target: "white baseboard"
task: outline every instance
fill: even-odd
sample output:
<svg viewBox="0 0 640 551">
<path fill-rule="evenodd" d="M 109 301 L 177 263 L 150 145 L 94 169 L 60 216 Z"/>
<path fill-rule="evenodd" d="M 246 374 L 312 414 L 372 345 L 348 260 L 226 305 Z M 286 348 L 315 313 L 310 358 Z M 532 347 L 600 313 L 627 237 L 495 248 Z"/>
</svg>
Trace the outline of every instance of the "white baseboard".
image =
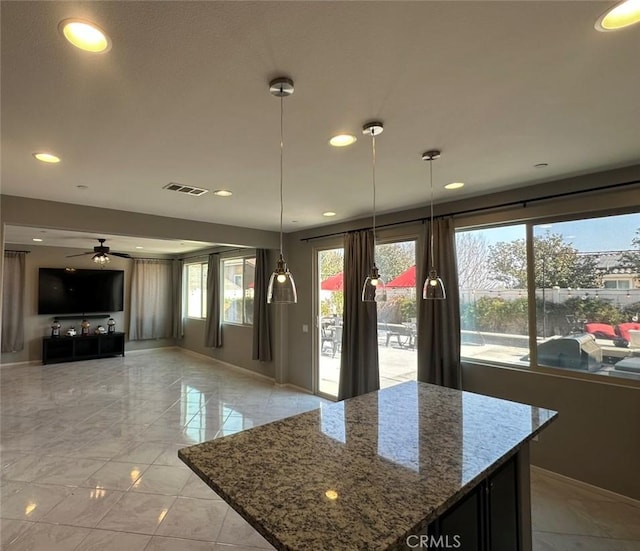
<svg viewBox="0 0 640 551">
<path fill-rule="evenodd" d="M 130 350 L 125 349 L 125 356 L 151 352 L 158 350 L 159 351 L 164 351 L 174 349 L 179 349 L 178 345 L 172 345 L 170 346 L 145 348 Z"/>
<path fill-rule="evenodd" d="M 189 349 L 180 347 L 176 347 L 182 352 L 192 356 L 207 360 L 223 365 L 232 369 L 240 371 L 244 373 L 270 382 L 275 384 L 274 378 L 261 374 L 246 368 L 217 359 L 211 356 L 206 355 Z"/>
<path fill-rule="evenodd" d="M 275 383 L 276 386 L 286 388 L 291 388 L 298 391 L 306 394 L 313 395 L 313 392 L 310 390 L 291 383 Z"/>
<path fill-rule="evenodd" d="M 0 363 L 0 368 L 14 367 L 21 366 L 32 365 L 36 365 L 41 364 L 41 360 L 28 360 L 26 361 L 15 362 L 7 363 Z"/>
<path fill-rule="evenodd" d="M 600 494 L 611 499 L 627 502 L 635 506 L 640 506 L 640 501 L 634 499 L 628 496 L 614 492 L 610 490 L 593 485 L 546 469 L 531 464 L 531 470 L 536 471 L 549 477 L 563 482 L 572 484 Z"/>
</svg>

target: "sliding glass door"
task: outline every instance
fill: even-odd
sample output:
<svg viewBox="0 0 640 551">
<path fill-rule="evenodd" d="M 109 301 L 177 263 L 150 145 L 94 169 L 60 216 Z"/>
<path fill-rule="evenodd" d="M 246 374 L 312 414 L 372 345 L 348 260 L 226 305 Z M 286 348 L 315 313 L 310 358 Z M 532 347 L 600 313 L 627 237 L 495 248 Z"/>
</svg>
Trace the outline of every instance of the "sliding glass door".
<svg viewBox="0 0 640 551">
<path fill-rule="evenodd" d="M 378 244 L 376 248 L 376 262 L 387 287 L 387 301 L 377 303 L 380 387 L 384 388 L 410 380 L 417 380 L 417 294 L 416 271 L 416 240 L 405 240 Z"/>
<path fill-rule="evenodd" d="M 317 393 L 337 398 L 340 367 L 344 292 L 343 294 L 343 268 L 344 252 L 343 248 L 317 251 L 317 282 L 318 282 L 316 311 L 318 320 L 316 325 L 317 337 L 317 355 L 316 359 L 317 385 Z"/>
</svg>

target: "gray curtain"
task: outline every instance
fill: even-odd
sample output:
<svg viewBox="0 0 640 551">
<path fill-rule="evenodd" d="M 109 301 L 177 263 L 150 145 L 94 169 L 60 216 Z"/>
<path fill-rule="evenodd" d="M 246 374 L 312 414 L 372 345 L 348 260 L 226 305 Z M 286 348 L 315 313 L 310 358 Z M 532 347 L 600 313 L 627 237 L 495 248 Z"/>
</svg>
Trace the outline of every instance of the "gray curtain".
<svg viewBox="0 0 640 551">
<path fill-rule="evenodd" d="M 173 320 L 172 334 L 173 338 L 182 339 L 184 335 L 183 310 L 182 311 L 183 295 L 182 285 L 183 269 L 183 260 L 173 260 L 173 266 L 172 285 L 173 289 L 172 298 Z"/>
<path fill-rule="evenodd" d="M 459 293 L 456 262 L 455 243 L 455 230 L 452 218 L 434 220 L 434 229 L 435 267 L 444 283 L 446 292 L 446 300 L 422 300 L 422 285 L 431 267 L 430 232 L 429 223 L 425 224 L 424 247 L 421 264 L 418 271 L 419 282 L 418 315 L 418 380 L 457 389 L 461 389 L 460 350 L 460 326 Z"/>
<path fill-rule="evenodd" d="M 252 359 L 262 361 L 268 362 L 272 361 L 272 354 L 270 332 L 269 310 L 267 307 L 267 292 L 270 275 L 270 269 L 267 249 L 256 249 L 256 257 L 254 287 L 253 322 L 253 350 Z"/>
<path fill-rule="evenodd" d="M 131 287 L 130 328 L 129 340 L 137 340 L 171 338 L 174 333 L 174 322 L 175 316 L 174 309 L 173 260 L 151 259 L 134 259 L 133 263 Z"/>
<path fill-rule="evenodd" d="M 5 251 L 4 255 L 2 301 L 1 352 L 20 352 L 24 347 L 25 267 L 26 252 Z"/>
<path fill-rule="evenodd" d="M 206 318 L 205 333 L 205 346 L 211 348 L 219 348 L 223 346 L 222 335 L 221 312 L 220 299 L 221 295 L 220 282 L 220 261 L 219 254 L 215 253 L 209 255 L 208 261 L 207 284 Z"/>
<path fill-rule="evenodd" d="M 379 389 L 379 376 L 376 302 L 362 302 L 361 298 L 362 286 L 371 268 L 374 246 L 373 235 L 371 231 L 347 233 L 344 240 L 344 316 L 340 378 L 338 399 L 342 400 Z"/>
</svg>

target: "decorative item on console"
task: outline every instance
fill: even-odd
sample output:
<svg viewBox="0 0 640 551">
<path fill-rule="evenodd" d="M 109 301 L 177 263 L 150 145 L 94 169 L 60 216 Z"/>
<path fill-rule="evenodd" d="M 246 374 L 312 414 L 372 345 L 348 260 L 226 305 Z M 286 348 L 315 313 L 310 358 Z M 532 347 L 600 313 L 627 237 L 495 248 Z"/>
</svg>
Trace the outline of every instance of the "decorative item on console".
<svg viewBox="0 0 640 551">
<path fill-rule="evenodd" d="M 77 334 L 77 333 L 74 327 L 70 327 L 66 332 L 66 335 L 72 337 L 76 336 Z"/>
<path fill-rule="evenodd" d="M 108 334 L 112 334 L 115 333 L 115 327 L 116 323 L 114 319 L 111 317 L 110 317 L 107 323 L 108 327 Z"/>
<path fill-rule="evenodd" d="M 105 334 L 107 333 L 107 331 L 102 325 L 98 325 L 94 332 L 96 335 Z"/>
<path fill-rule="evenodd" d="M 54 319 L 53 323 L 51 326 L 51 337 L 59 337 L 60 335 L 60 330 L 61 326 L 60 322 L 56 319 Z"/>
<path fill-rule="evenodd" d="M 88 336 L 89 333 L 90 323 L 86 318 L 82 320 L 81 327 L 81 336 Z"/>
</svg>

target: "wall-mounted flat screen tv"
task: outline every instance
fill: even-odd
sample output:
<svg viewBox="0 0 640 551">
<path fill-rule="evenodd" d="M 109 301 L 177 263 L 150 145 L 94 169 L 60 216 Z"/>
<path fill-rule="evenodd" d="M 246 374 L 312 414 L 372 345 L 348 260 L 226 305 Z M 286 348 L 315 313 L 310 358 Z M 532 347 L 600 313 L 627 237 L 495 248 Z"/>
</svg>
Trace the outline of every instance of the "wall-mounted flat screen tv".
<svg viewBox="0 0 640 551">
<path fill-rule="evenodd" d="M 70 270 L 62 268 L 39 268 L 38 314 L 73 314 L 106 313 L 123 311 L 124 295 L 124 270 L 96 270 L 82 269 Z"/>
</svg>

